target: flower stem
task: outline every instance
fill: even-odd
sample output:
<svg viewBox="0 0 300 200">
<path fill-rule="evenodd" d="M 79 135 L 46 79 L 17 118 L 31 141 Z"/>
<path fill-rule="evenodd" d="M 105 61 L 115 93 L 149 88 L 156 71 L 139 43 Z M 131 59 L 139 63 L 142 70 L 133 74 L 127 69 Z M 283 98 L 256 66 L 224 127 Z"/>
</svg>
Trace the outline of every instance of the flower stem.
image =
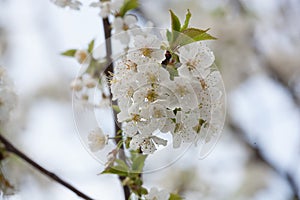
<svg viewBox="0 0 300 200">
<path fill-rule="evenodd" d="M 26 155 L 15 147 L 4 137 L 3 137 L 0 132 L 0 141 L 4 146 L 6 151 L 11 153 L 17 156 L 39 171 L 48 177 L 67 188 L 76 194 L 80 197 L 87 200 L 93 200 L 92 198 L 81 192 L 69 183 L 63 180 L 59 177 L 53 173 L 47 170 L 41 166 L 31 159 Z"/>
</svg>

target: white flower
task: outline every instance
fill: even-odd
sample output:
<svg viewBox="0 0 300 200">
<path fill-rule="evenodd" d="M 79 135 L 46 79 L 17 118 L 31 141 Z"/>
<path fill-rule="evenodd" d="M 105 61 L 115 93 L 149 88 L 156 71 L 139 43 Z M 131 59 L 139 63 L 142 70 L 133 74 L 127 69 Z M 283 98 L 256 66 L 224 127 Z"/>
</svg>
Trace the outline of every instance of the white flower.
<svg viewBox="0 0 300 200">
<path fill-rule="evenodd" d="M 58 6 L 63 8 L 65 7 L 69 7 L 74 10 L 79 10 L 81 5 L 83 4 L 79 1 L 75 0 L 52 0 L 52 2 Z"/>
<path fill-rule="evenodd" d="M 181 76 L 202 76 L 206 73 L 206 69 L 212 65 L 215 59 L 213 52 L 204 44 L 200 42 L 201 43 L 197 42 L 186 45 L 178 49 L 180 61 L 183 65 L 179 67 L 178 71 Z"/>
<path fill-rule="evenodd" d="M 8 76 L 7 77 L 6 71 L 4 68 L 0 67 L 0 122 L 2 123 L 7 121 L 10 117 L 10 113 L 16 105 L 17 99 L 17 97 L 14 91 L 13 92 L 12 82 Z"/>
<path fill-rule="evenodd" d="M 140 105 L 138 104 L 132 104 L 131 106 L 126 109 L 122 110 L 121 111 L 117 116 L 119 122 L 127 122 L 124 126 L 124 132 L 126 136 L 131 137 L 137 133 L 138 131 L 143 134 L 151 134 L 158 128 L 151 125 L 151 119 L 147 118 L 148 114 L 148 110 L 144 108 L 140 107 Z"/>
<path fill-rule="evenodd" d="M 194 109 L 198 106 L 198 102 L 197 97 L 193 88 L 191 84 L 190 83 L 190 79 L 183 77 L 176 77 L 175 76 L 174 81 L 168 83 L 167 86 L 169 90 L 169 107 L 170 109 L 181 108 L 184 110 Z"/>
<path fill-rule="evenodd" d="M 0 87 L 8 87 L 6 86 L 11 87 L 13 85 L 12 82 L 12 81 L 7 74 L 5 68 L 4 68 L 0 66 Z"/>
<path fill-rule="evenodd" d="M 113 29 L 114 27 L 115 33 L 123 32 L 121 31 L 126 31 L 132 28 L 136 27 L 137 20 L 136 16 L 132 15 L 126 15 L 122 18 L 123 17 L 116 17 L 113 22 L 112 25 Z"/>
<path fill-rule="evenodd" d="M 94 2 L 89 5 L 92 7 L 99 7 L 101 9 L 99 14 L 102 18 L 106 18 L 111 14 L 115 12 L 120 9 L 123 4 L 124 1 L 122 0 L 117 0 L 113 1 L 104 1 Z"/>
<path fill-rule="evenodd" d="M 188 143 L 195 142 L 197 139 L 197 134 L 194 128 L 198 125 L 200 117 L 198 110 L 194 110 L 194 111 L 185 112 L 179 111 L 177 112 L 176 117 L 176 122 L 174 131 L 172 132 L 173 136 L 173 147 L 176 148 L 180 147 L 181 143 L 184 142 Z"/>
<path fill-rule="evenodd" d="M 88 74 L 84 74 L 83 79 L 83 84 L 86 85 L 84 86 L 88 88 L 92 88 L 96 87 L 97 83 L 97 79 L 94 78 Z"/>
<path fill-rule="evenodd" d="M 80 64 L 86 63 L 87 65 L 90 61 L 90 59 L 88 51 L 84 50 L 77 50 L 75 53 L 74 57 L 75 57 Z"/>
<path fill-rule="evenodd" d="M 89 136 L 88 134 L 89 147 L 92 152 L 96 152 L 103 149 L 107 143 L 108 139 L 108 136 L 103 133 L 102 129 L 98 127 L 99 128 L 93 129 L 95 130 L 90 131 Z"/>
<path fill-rule="evenodd" d="M 153 63 L 160 63 L 165 59 L 164 50 L 161 49 L 161 42 L 156 36 L 152 35 L 142 36 L 143 35 L 138 35 L 134 37 L 134 44 L 135 48 L 131 51 L 129 51 L 127 57 L 128 59 L 133 61 L 138 64 Z"/>
<path fill-rule="evenodd" d="M 139 74 L 139 76 L 137 76 L 137 80 L 139 84 L 140 85 L 156 83 L 158 83 L 166 81 L 170 81 L 170 76 L 169 72 L 165 69 L 158 63 L 147 63 L 149 64 L 139 65 L 138 64 L 137 71 Z"/>
<path fill-rule="evenodd" d="M 128 45 L 130 41 L 130 36 L 128 32 L 131 29 L 138 27 L 136 24 L 137 23 L 137 19 L 136 16 L 132 15 L 126 15 L 122 18 L 123 17 L 116 17 L 113 22 L 112 25 L 112 26 L 115 31 L 115 35 L 114 35 L 116 39 L 120 40 L 122 44 L 124 44 Z"/>
<path fill-rule="evenodd" d="M 83 83 L 81 79 L 79 78 L 77 78 L 73 80 L 70 85 L 71 89 L 75 90 L 76 91 L 81 91 L 83 88 Z"/>
<path fill-rule="evenodd" d="M 165 146 L 167 145 L 167 141 L 163 139 L 156 136 L 150 135 L 140 134 L 138 134 L 134 136 L 130 142 L 130 147 L 134 150 L 141 148 L 141 151 L 145 154 L 150 154 L 154 153 L 157 149 L 155 145 L 161 145 Z"/>
<path fill-rule="evenodd" d="M 13 90 L 8 87 L 3 87 L 5 88 L 0 87 L 0 122 L 4 122 L 8 120 L 9 119 L 11 110 L 15 107 L 16 101 L 16 95 Z"/>
<path fill-rule="evenodd" d="M 155 188 L 151 188 L 149 194 L 147 195 L 145 195 L 146 200 L 168 200 L 170 195 L 166 190 L 160 190 L 160 192 L 157 188 L 153 187 Z"/>
</svg>

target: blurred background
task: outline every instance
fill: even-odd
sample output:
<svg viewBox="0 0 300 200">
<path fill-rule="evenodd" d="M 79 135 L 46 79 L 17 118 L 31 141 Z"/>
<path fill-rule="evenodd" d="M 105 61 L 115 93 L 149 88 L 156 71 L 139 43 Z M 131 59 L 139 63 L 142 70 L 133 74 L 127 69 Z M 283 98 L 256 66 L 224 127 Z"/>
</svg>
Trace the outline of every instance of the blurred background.
<svg viewBox="0 0 300 200">
<path fill-rule="evenodd" d="M 172 9 L 182 20 L 188 7 L 192 14 L 191 25 L 202 29 L 211 28 L 211 34 L 220 39 L 208 43 L 215 53 L 217 66 L 221 69 L 227 94 L 227 118 L 221 140 L 207 158 L 200 160 L 192 154 L 187 155 L 169 168 L 143 176 L 147 187 L 155 186 L 178 192 L 188 200 L 269 200 L 292 200 L 299 199 L 300 191 L 300 16 L 300 0 L 294 0 L 213 0 L 209 1 L 199 0 L 141 0 L 140 8 L 136 11 L 138 15 L 151 20 L 156 26 L 166 28 L 170 25 L 168 9 Z M 70 82 L 76 75 L 80 66 L 76 61 L 59 55 L 64 50 L 74 48 L 85 48 L 90 40 L 96 38 L 99 45 L 103 42 L 102 24 L 97 9 L 89 8 L 90 1 L 84 1 L 80 11 L 60 8 L 47 0 L 38 1 L 32 0 L 0 0 L 0 65 L 5 67 L 13 80 L 18 99 L 18 105 L 14 112 L 10 128 L 4 130 L 4 135 L 16 146 L 44 167 L 55 173 L 95 199 L 108 200 L 123 200 L 122 189 L 117 177 L 110 175 L 97 175 L 103 168 L 83 147 L 77 134 L 73 117 L 71 98 Z M 2 164 L 2 171 L 15 187 L 15 194 L 1 198 L 15 200 L 38 200 L 42 199 L 73 200 L 81 199 L 60 185 L 47 178 L 16 157 L 11 157 Z"/>
</svg>

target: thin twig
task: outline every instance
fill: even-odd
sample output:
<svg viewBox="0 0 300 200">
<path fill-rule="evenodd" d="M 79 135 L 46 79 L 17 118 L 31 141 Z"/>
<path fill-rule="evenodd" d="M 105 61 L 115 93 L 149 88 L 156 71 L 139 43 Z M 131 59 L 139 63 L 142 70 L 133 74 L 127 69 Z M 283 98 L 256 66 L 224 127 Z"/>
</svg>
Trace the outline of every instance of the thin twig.
<svg viewBox="0 0 300 200">
<path fill-rule="evenodd" d="M 111 35 L 111 25 L 108 18 L 103 18 L 103 20 L 102 20 L 105 38 L 106 50 L 106 56 L 107 66 L 104 72 L 107 77 L 109 77 L 113 71 L 113 64 L 111 56 L 112 56 L 112 52 Z M 130 196 L 130 190 L 128 186 L 127 185 L 123 185 L 124 196 L 126 200 L 129 200 Z M 122 134 L 120 130 L 120 125 L 117 121 L 116 118 L 116 114 L 117 114 L 114 110 L 115 126 L 116 136 L 118 136 L 118 134 Z M 122 152 L 122 148 L 124 151 L 124 147 L 125 146 L 121 145 L 121 150 L 119 153 L 119 157 L 124 160 L 125 160 L 125 155 L 123 150 Z M 118 144 L 120 142 L 121 138 L 117 137 L 115 139 L 116 144 Z M 125 178 L 126 177 L 119 176 L 120 181 L 122 184 Z M 116 104 L 116 102 L 111 102 L 114 104 Z"/>
<path fill-rule="evenodd" d="M 41 166 L 31 159 L 30 158 L 15 147 L 4 137 L 3 137 L 0 132 L 0 141 L 4 146 L 6 151 L 11 153 L 17 156 L 39 171 L 51 179 L 62 185 L 70 190 L 76 194 L 80 197 L 87 200 L 93 200 L 92 198 L 81 192 L 69 183 L 63 180 L 55 174 L 47 170 Z"/>
</svg>

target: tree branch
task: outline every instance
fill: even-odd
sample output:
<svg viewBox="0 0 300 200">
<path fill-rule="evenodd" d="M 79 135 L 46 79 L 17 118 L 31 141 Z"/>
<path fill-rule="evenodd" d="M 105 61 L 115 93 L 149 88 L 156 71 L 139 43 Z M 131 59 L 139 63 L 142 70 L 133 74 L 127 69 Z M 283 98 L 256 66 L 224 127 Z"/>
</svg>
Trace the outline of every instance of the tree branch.
<svg viewBox="0 0 300 200">
<path fill-rule="evenodd" d="M 87 200 L 93 200 L 92 198 L 81 192 L 69 183 L 63 180 L 59 177 L 53 173 L 47 170 L 41 166 L 31 159 L 30 158 L 15 147 L 4 137 L 3 137 L 0 132 L 0 141 L 4 146 L 6 151 L 11 153 L 17 156 L 39 171 L 51 179 L 58 183 L 62 185 L 76 194 L 80 197 Z"/>
<path fill-rule="evenodd" d="M 113 72 L 113 64 L 111 56 L 112 56 L 111 34 L 111 25 L 108 18 L 103 18 L 102 21 L 105 38 L 106 50 L 106 56 L 107 66 L 104 72 L 104 73 L 108 78 Z M 117 114 L 114 110 L 115 126 L 116 136 L 118 136 L 118 134 L 122 134 L 121 132 L 120 125 L 117 121 L 116 116 Z M 124 185 L 123 188 L 125 200 L 129 200 L 130 196 L 130 190 L 128 186 Z M 120 151 L 119 153 L 119 157 L 124 160 L 125 160 L 125 156 L 124 151 Z M 118 137 L 116 137 L 115 141 L 117 145 L 122 139 Z M 122 184 L 125 178 L 126 177 L 119 176 L 120 181 Z M 120 148 L 124 150 L 124 146 L 122 144 Z M 117 105 L 117 102 L 111 102 L 115 105 Z M 110 91 L 110 99 L 111 97 L 112 93 Z"/>
<path fill-rule="evenodd" d="M 300 200 L 299 195 L 297 184 L 292 176 L 290 172 L 283 172 L 277 168 L 274 164 L 267 159 L 266 159 L 259 146 L 255 145 L 252 145 L 248 139 L 246 137 L 246 133 L 238 126 L 230 120 L 229 119 L 228 125 L 231 130 L 235 133 L 236 138 L 245 145 L 245 146 L 253 151 L 256 159 L 264 163 L 280 176 L 285 180 L 286 180 L 290 187 L 292 191 L 293 195 L 293 200 Z"/>
</svg>

